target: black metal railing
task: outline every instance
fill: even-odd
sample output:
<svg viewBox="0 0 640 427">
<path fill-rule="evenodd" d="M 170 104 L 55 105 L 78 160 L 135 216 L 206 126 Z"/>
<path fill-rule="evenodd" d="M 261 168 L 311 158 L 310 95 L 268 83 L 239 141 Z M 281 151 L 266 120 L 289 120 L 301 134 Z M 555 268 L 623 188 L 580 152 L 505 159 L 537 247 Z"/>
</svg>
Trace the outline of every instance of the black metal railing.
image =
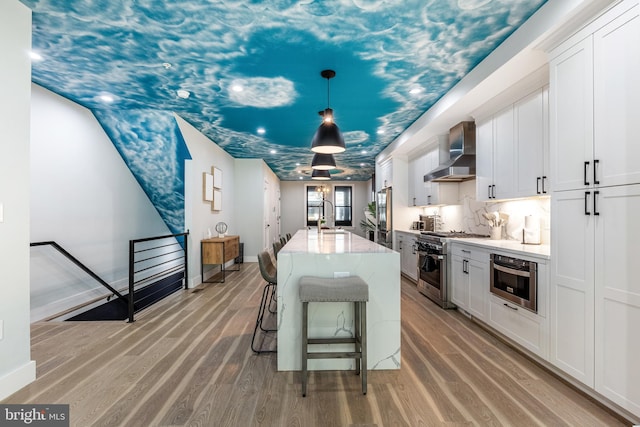
<svg viewBox="0 0 640 427">
<path fill-rule="evenodd" d="M 30 247 L 45 246 L 51 246 L 81 269 L 104 287 L 108 289 L 113 295 L 115 295 L 126 303 L 128 303 L 129 298 L 124 296 L 105 281 L 76 258 L 54 241 L 46 241 L 42 242 L 36 242 L 30 243 Z"/>
<path fill-rule="evenodd" d="M 129 241 L 129 287 L 128 310 L 128 321 L 133 322 L 135 312 L 147 307 L 157 301 L 157 296 L 163 297 L 177 290 L 177 284 L 187 290 L 188 268 L 188 251 L 187 239 L 190 231 L 183 233 L 138 239 Z M 134 296 L 137 291 L 152 284 L 157 285 L 158 289 L 151 294 L 137 299 Z"/>
</svg>

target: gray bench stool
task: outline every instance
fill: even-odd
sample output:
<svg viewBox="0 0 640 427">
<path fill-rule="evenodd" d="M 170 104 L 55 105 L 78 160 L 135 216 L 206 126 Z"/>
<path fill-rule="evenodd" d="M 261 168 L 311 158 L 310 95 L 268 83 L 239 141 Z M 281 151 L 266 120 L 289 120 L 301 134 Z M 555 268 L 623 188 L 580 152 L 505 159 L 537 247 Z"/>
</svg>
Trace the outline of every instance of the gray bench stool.
<svg viewBox="0 0 640 427">
<path fill-rule="evenodd" d="M 366 303 L 369 298 L 369 291 L 367 283 L 358 276 L 353 276 L 341 278 L 324 278 L 308 276 L 302 276 L 299 281 L 299 296 L 302 303 L 302 333 L 301 346 L 302 364 L 301 368 L 302 382 L 302 397 L 306 396 L 308 378 L 307 359 L 355 358 L 356 368 L 356 374 L 360 374 L 360 369 L 362 365 L 362 391 L 366 396 L 367 388 L 367 357 L 366 326 Z M 354 336 L 346 338 L 308 338 L 308 306 L 310 302 L 354 302 Z M 326 352 L 309 352 L 308 345 L 313 344 L 346 344 L 354 344 L 354 351 Z"/>
</svg>

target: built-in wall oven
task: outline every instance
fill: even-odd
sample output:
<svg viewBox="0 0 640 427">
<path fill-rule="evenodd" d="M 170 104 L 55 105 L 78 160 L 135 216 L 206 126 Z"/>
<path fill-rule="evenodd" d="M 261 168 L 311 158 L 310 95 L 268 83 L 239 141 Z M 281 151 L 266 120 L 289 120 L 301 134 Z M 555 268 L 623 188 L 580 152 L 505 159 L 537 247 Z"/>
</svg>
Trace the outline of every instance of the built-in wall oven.
<svg viewBox="0 0 640 427">
<path fill-rule="evenodd" d="M 536 313 L 537 311 L 537 263 L 497 254 L 490 254 L 490 291 L 497 296 Z"/>
</svg>

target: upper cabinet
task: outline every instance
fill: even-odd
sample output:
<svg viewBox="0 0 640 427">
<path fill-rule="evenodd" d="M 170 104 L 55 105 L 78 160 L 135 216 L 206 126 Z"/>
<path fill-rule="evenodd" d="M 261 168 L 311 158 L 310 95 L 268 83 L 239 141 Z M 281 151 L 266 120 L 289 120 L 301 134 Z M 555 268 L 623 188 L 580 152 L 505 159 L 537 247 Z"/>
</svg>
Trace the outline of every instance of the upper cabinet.
<svg viewBox="0 0 640 427">
<path fill-rule="evenodd" d="M 548 190 L 548 117 L 548 93 L 546 87 L 535 91 L 491 116 L 476 123 L 476 192 L 478 200 L 487 201 L 498 199 L 519 198 L 546 194 Z"/>
<path fill-rule="evenodd" d="M 550 72 L 550 101 L 554 107 L 551 119 L 551 138 L 554 142 L 552 155 L 553 187 L 554 191 L 588 188 L 594 186 L 611 186 L 640 182 L 640 146 L 637 142 L 637 121 L 640 117 L 640 103 L 637 98 L 640 91 L 640 55 L 630 48 L 640 43 L 636 7 L 603 26 L 595 25 L 594 32 L 578 40 L 571 40 L 551 53 Z"/>
<path fill-rule="evenodd" d="M 447 135 L 439 137 L 436 147 L 421 155 L 412 158 L 409 162 L 409 181 L 408 185 L 409 191 L 409 206 L 449 205 L 458 203 L 458 185 L 455 183 L 446 183 L 424 182 L 424 175 L 433 170 L 448 159 L 446 147 L 447 147 Z"/>
<path fill-rule="evenodd" d="M 392 159 L 388 159 L 378 165 L 376 172 L 376 192 L 384 188 L 392 186 L 393 176 L 393 164 Z"/>
</svg>

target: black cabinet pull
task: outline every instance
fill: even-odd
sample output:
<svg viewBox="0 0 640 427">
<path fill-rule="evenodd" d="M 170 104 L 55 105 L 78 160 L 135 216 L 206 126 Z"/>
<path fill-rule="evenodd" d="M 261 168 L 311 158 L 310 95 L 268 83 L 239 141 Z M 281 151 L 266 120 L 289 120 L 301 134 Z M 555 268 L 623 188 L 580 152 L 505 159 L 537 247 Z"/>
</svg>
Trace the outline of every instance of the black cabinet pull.
<svg viewBox="0 0 640 427">
<path fill-rule="evenodd" d="M 515 307 L 513 307 L 505 303 L 503 305 L 508 308 L 512 309 L 512 310 L 516 311 L 519 310 Z"/>
<path fill-rule="evenodd" d="M 416 206 L 416 197 L 414 197 L 413 200 L 413 206 Z"/>
<path fill-rule="evenodd" d="M 594 162 L 593 176 L 594 180 L 594 184 L 598 185 L 600 182 L 601 181 L 597 180 L 597 165 L 599 164 L 599 160 L 595 159 Z"/>
<path fill-rule="evenodd" d="M 431 195 L 428 195 L 428 197 L 427 204 L 430 205 L 431 205 Z"/>
<path fill-rule="evenodd" d="M 491 185 L 489 185 L 488 188 L 488 197 L 490 200 L 491 196 Z"/>
<path fill-rule="evenodd" d="M 584 211 L 585 215 L 589 215 L 591 214 L 588 210 L 588 196 L 590 195 L 590 191 L 585 191 L 584 200 Z"/>
<path fill-rule="evenodd" d="M 600 192 L 599 191 L 595 191 L 594 192 L 593 210 L 594 211 L 593 214 L 596 215 L 600 215 L 597 208 L 597 199 Z"/>
<path fill-rule="evenodd" d="M 541 194 L 540 188 L 541 178 L 542 177 L 537 177 L 536 182 L 536 192 L 537 194 Z"/>
<path fill-rule="evenodd" d="M 545 182 L 547 179 L 546 175 L 545 177 L 544 175 L 542 178 L 542 193 L 544 194 L 548 193 L 547 192 L 545 188 Z"/>
<path fill-rule="evenodd" d="M 591 184 L 587 181 L 588 167 L 590 163 L 589 161 L 585 161 L 584 164 L 584 185 L 589 185 Z"/>
<path fill-rule="evenodd" d="M 495 185 L 492 185 L 492 198 L 496 199 L 494 198 L 496 198 L 495 193 Z"/>
</svg>

